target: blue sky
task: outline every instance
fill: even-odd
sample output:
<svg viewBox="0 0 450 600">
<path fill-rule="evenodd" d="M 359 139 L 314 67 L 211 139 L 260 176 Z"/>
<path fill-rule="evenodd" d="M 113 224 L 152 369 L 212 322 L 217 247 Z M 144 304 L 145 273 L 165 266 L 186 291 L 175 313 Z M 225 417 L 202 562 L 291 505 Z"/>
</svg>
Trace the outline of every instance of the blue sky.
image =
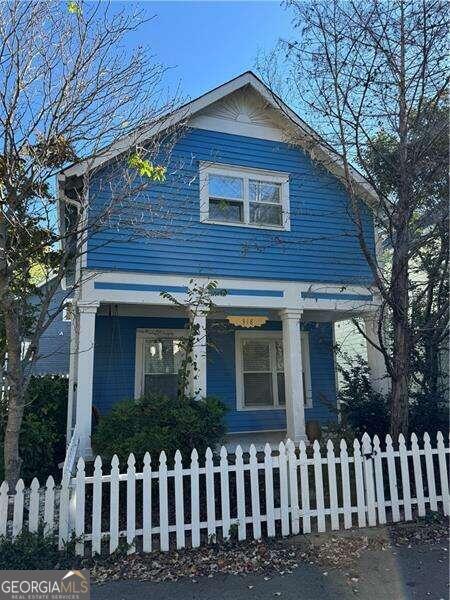
<svg viewBox="0 0 450 600">
<path fill-rule="evenodd" d="M 258 52 L 272 50 L 279 38 L 288 36 L 292 31 L 289 11 L 285 10 L 278 1 L 250 1 L 245 2 L 233 1 L 168 1 L 162 2 L 141 2 L 147 13 L 156 17 L 128 40 L 131 45 L 145 44 L 150 46 L 159 61 L 171 68 L 166 77 L 167 84 L 173 89 L 179 84 L 182 94 L 193 98 L 247 70 L 253 70 Z"/>
</svg>

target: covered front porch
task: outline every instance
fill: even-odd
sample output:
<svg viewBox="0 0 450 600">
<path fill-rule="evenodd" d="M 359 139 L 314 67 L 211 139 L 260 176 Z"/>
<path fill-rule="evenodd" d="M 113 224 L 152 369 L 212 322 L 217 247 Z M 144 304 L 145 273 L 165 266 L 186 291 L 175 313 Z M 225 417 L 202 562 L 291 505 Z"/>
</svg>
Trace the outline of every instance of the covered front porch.
<svg viewBox="0 0 450 600">
<path fill-rule="evenodd" d="M 258 289 L 253 281 L 253 290 L 233 287 L 227 282 L 232 293 L 214 298 L 214 307 L 209 313 L 195 316 L 198 333 L 192 353 L 196 368 L 190 384 L 190 392 L 198 396 L 216 396 L 228 407 L 227 421 L 229 445 L 270 442 L 276 443 L 282 439 L 306 440 L 306 422 L 313 421 L 324 423 L 336 419 L 336 377 L 333 326 L 334 321 L 347 316 L 349 307 L 338 306 L 344 302 L 355 304 L 355 300 L 342 299 L 331 306 L 330 298 L 300 298 L 296 306 L 289 306 L 285 290 Z M 76 426 L 80 441 L 80 453 L 87 457 L 91 454 L 90 438 L 92 427 L 92 414 L 104 415 L 116 402 L 149 393 L 176 394 L 177 376 L 181 358 L 179 339 L 185 334 L 189 318 L 189 307 L 173 306 L 159 294 L 155 284 L 134 284 L 134 289 L 124 289 L 121 283 L 105 281 L 105 275 L 94 286 L 94 280 L 82 298 L 76 302 L 70 383 L 68 434 Z M 179 291 L 180 286 L 166 283 L 166 287 L 183 301 L 186 292 Z M 136 302 L 136 292 L 148 301 Z M 367 310 L 360 299 L 360 312 Z M 374 377 L 379 367 L 373 365 Z M 147 289 L 135 289 L 140 285 Z"/>
</svg>

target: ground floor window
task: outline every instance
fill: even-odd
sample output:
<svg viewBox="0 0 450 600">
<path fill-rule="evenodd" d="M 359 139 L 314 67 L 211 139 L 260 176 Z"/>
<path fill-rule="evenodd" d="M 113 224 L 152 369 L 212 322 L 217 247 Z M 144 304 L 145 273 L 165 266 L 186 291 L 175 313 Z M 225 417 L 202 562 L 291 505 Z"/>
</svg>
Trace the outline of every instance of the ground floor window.
<svg viewBox="0 0 450 600">
<path fill-rule="evenodd" d="M 238 406 L 241 410 L 284 407 L 286 403 L 282 336 L 281 332 L 241 332 L 236 332 L 236 375 Z M 303 389 L 306 407 L 311 405 L 311 384 L 308 333 L 302 332 Z"/>
<path fill-rule="evenodd" d="M 178 389 L 178 373 L 182 365 L 183 355 L 182 345 L 180 342 L 183 332 L 170 330 L 138 330 L 136 338 L 136 365 L 135 396 L 139 397 L 146 394 L 159 394 L 171 397 L 176 397 Z"/>
</svg>

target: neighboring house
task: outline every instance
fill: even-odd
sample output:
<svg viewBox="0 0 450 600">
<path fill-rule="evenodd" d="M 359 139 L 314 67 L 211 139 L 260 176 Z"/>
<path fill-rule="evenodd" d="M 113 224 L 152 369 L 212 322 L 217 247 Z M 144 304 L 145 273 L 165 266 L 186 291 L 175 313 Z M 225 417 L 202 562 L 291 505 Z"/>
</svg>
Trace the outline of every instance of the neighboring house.
<svg viewBox="0 0 450 600">
<path fill-rule="evenodd" d="M 178 341 L 184 332 L 187 315 L 160 296 L 166 290 L 183 302 L 191 279 L 201 283 L 214 279 L 228 294 L 216 296 L 214 312 L 198 319 L 199 330 L 206 333 L 193 348 L 198 371 L 194 386 L 201 394 L 219 397 L 228 407 L 229 442 L 305 440 L 305 422 L 315 420 L 323 423 L 336 418 L 328 403 L 336 403 L 336 383 L 333 324 L 352 315 L 369 315 L 377 306 L 370 290 L 371 276 L 358 244 L 349 211 L 347 194 L 335 175 L 341 168 L 335 158 L 330 162 L 330 152 L 317 135 L 252 73 L 247 72 L 193 101 L 159 125 L 158 133 L 180 118 L 189 122 L 172 150 L 165 183 L 154 183 L 139 199 L 150 206 L 165 201 L 171 218 L 156 215 L 144 223 L 148 234 L 131 240 L 115 225 L 91 236 L 81 267 L 85 275 L 74 304 L 73 349 L 70 371 L 69 426 L 76 427 L 82 454 L 89 457 L 93 406 L 103 415 L 118 401 L 153 391 L 174 393 L 180 354 Z M 96 212 L 109 198 L 108 162 L 98 160 L 89 180 L 90 211 Z M 367 236 L 374 238 L 370 204 L 374 199 L 364 179 L 355 171 L 353 180 L 368 204 L 362 203 Z M 58 180 L 62 204 L 69 198 L 65 192 L 89 166 L 85 161 L 63 170 Z M 314 161 L 307 150 L 286 141 L 289 131 L 314 151 Z M 372 358 L 374 377 L 379 370 L 376 357 Z"/>
<path fill-rule="evenodd" d="M 68 376 L 69 372 L 70 341 L 71 323 L 71 311 L 68 306 L 58 313 L 49 326 L 43 333 L 40 338 L 39 343 L 38 358 L 33 368 L 34 375 L 45 375 L 47 374 Z M 49 310 L 49 314 L 53 314 L 60 307 L 62 303 L 67 302 L 68 292 L 59 287 L 53 296 L 50 303 Z M 29 342 L 24 341 L 24 350 Z"/>
</svg>

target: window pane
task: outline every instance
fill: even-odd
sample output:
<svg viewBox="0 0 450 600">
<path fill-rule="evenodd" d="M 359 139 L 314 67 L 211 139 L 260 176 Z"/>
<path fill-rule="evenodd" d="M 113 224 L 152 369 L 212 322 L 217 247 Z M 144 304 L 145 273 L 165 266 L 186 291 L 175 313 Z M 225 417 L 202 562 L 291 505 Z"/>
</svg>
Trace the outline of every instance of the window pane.
<svg viewBox="0 0 450 600">
<path fill-rule="evenodd" d="M 155 394 L 167 396 L 170 398 L 176 398 L 178 389 L 178 375 L 174 374 L 170 375 L 145 375 L 144 380 L 144 395 Z"/>
<path fill-rule="evenodd" d="M 278 397 L 278 402 L 279 404 L 284 406 L 285 404 L 285 382 L 284 373 L 278 373 L 277 375 Z"/>
<path fill-rule="evenodd" d="M 270 363 L 270 357 L 269 342 L 252 340 L 245 340 L 243 343 L 243 368 L 244 372 L 250 371 L 259 372 L 267 372 L 271 370 Z"/>
<path fill-rule="evenodd" d="M 276 341 L 275 343 L 276 355 L 276 369 L 279 373 L 284 371 L 283 350 L 283 345 L 281 341 Z"/>
<path fill-rule="evenodd" d="M 270 183 L 259 181 L 253 180 L 249 180 L 249 198 L 251 202 L 274 203 L 280 203 L 280 193 L 281 185 L 276 183 Z"/>
<path fill-rule="evenodd" d="M 245 406 L 273 406 L 272 377 L 271 373 L 244 373 L 244 402 Z"/>
<path fill-rule="evenodd" d="M 256 203 L 250 203 L 250 222 L 253 223 L 261 224 L 282 225 L 282 207 L 273 205 Z"/>
<path fill-rule="evenodd" d="M 182 351 L 178 340 L 170 339 L 153 340 L 149 339 L 144 342 L 144 374 L 177 374 L 181 364 L 182 358 Z"/>
<path fill-rule="evenodd" d="M 209 185 L 209 196 L 220 198 L 235 199 L 243 199 L 243 179 L 238 177 L 234 177 L 210 174 L 208 177 Z"/>
<path fill-rule="evenodd" d="M 209 219 L 228 222 L 243 222 L 243 206 L 242 202 L 233 202 L 225 200 L 211 199 L 209 203 Z"/>
</svg>

